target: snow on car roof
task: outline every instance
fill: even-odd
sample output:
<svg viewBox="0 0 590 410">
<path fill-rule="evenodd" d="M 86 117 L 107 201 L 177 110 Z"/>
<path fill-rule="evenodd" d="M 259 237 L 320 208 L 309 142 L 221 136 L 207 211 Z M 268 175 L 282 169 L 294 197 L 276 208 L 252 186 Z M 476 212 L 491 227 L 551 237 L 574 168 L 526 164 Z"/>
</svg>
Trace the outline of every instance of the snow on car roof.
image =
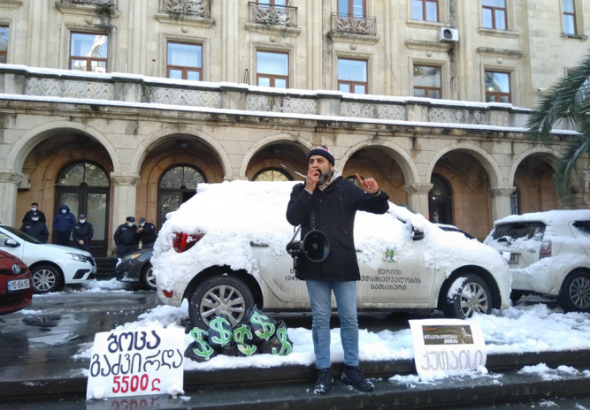
<svg viewBox="0 0 590 410">
<path fill-rule="evenodd" d="M 507 223 L 522 222 L 542 222 L 547 225 L 559 225 L 573 221 L 590 220 L 590 210 L 553 210 L 551 211 L 528 213 L 520 215 L 512 215 L 495 221 L 495 226 Z"/>
<path fill-rule="evenodd" d="M 191 255 L 192 263 L 204 267 L 222 264 L 252 272 L 258 270 L 258 262 L 253 252 L 251 244 L 268 245 L 268 250 L 276 257 L 287 254 L 285 248 L 294 235 L 294 228 L 286 221 L 286 211 L 292 188 L 299 182 L 257 182 L 236 180 L 231 182 L 198 185 L 197 194 L 175 211 L 167 214 L 167 219 L 159 233 L 152 260 L 160 286 L 165 288 L 167 283 L 173 283 L 181 277 L 190 273 L 195 268 L 188 265 L 187 253 Z M 376 269 L 382 261 L 382 255 L 389 249 L 396 249 L 396 255 L 403 259 L 405 252 L 415 252 L 417 248 L 407 245 L 412 243 L 412 228 L 421 230 L 426 234 L 423 240 L 425 264 L 443 270 L 456 266 L 456 258 L 477 262 L 488 269 L 504 269 L 500 265 L 504 263 L 498 252 L 474 240 L 470 240 L 458 232 L 446 232 L 436 228 L 421 215 L 390 202 L 388 214 L 378 215 L 357 211 L 355 223 L 355 243 L 358 261 Z M 190 234 L 205 234 L 198 244 L 182 255 L 170 250 L 174 235 L 180 232 Z"/>
</svg>

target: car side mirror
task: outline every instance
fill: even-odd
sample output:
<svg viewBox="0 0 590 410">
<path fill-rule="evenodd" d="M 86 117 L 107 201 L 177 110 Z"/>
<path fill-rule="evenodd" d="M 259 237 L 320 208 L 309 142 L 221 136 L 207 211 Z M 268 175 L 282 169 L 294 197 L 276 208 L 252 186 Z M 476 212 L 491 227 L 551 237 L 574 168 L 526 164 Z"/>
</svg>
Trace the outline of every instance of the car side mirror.
<svg viewBox="0 0 590 410">
<path fill-rule="evenodd" d="M 412 230 L 412 239 L 415 241 L 422 240 L 424 237 L 424 231 L 417 229 L 413 227 Z"/>
<path fill-rule="evenodd" d="M 14 247 L 15 248 L 20 246 L 20 242 L 19 244 L 16 240 L 9 238 L 5 240 L 5 246 L 12 247 Z"/>
</svg>

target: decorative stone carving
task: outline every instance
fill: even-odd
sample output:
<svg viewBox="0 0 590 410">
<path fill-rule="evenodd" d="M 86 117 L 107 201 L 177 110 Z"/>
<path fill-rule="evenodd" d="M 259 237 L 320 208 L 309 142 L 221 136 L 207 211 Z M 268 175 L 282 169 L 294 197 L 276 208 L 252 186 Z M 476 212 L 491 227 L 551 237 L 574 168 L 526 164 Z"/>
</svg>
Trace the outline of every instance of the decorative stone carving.
<svg viewBox="0 0 590 410">
<path fill-rule="evenodd" d="M 501 187 L 495 187 L 497 188 L 492 188 L 488 190 L 488 194 L 493 198 L 500 197 L 511 197 L 514 193 L 516 189 L 516 187 L 507 188 Z"/>
<path fill-rule="evenodd" d="M 433 187 L 433 183 L 414 183 L 414 184 L 404 187 L 405 190 L 410 194 L 428 194 Z"/>
<path fill-rule="evenodd" d="M 370 104 L 366 104 L 354 102 L 341 102 L 341 116 L 348 116 L 353 117 L 395 120 L 405 120 L 406 112 L 405 107 L 400 105 Z"/>
<path fill-rule="evenodd" d="M 137 175 L 129 175 L 117 174 L 111 173 L 111 177 L 112 181 L 115 186 L 137 186 L 140 181 L 140 177 Z"/>
<path fill-rule="evenodd" d="M 185 89 L 154 87 L 144 87 L 142 99 L 143 102 L 189 106 L 196 106 L 214 108 L 221 108 L 221 93 Z"/>
<path fill-rule="evenodd" d="M 252 111 L 258 111 L 305 114 L 317 114 L 317 101 L 313 99 L 294 98 L 278 96 L 254 95 L 248 95 L 246 99 L 246 109 Z"/>
<path fill-rule="evenodd" d="M 11 183 L 17 185 L 19 184 L 23 177 L 23 175 L 19 173 L 15 172 L 11 172 L 9 171 L 7 172 L 0 172 L 0 183 Z"/>
<path fill-rule="evenodd" d="M 480 110 L 456 109 L 434 108 L 429 108 L 428 117 L 430 122 L 445 123 L 457 123 L 481 125 L 488 125 L 488 120 L 485 112 Z"/>
<path fill-rule="evenodd" d="M 112 84 L 101 82 L 80 81 L 32 77 L 27 80 L 25 90 L 25 95 L 49 96 L 93 99 L 110 100 L 114 99 L 114 85 Z"/>
<path fill-rule="evenodd" d="M 164 0 L 164 12 L 174 14 L 184 14 L 203 17 L 204 18 L 209 17 L 209 0 Z"/>
</svg>

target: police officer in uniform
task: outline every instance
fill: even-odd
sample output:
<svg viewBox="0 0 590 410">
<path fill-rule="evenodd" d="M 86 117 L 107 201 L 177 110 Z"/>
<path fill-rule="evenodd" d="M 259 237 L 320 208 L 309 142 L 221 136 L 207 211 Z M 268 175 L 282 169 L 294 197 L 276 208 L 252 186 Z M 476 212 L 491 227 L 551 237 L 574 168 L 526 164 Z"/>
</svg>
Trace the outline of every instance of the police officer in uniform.
<svg viewBox="0 0 590 410">
<path fill-rule="evenodd" d="M 44 221 L 41 221 L 41 218 L 38 212 L 31 212 L 30 216 L 30 220 L 25 221 L 20 229 L 22 232 L 26 233 L 44 243 L 47 243 L 49 237 L 49 233 L 46 225 Z"/>
<path fill-rule="evenodd" d="M 79 214 L 78 222 L 75 226 L 73 232 L 73 238 L 75 246 L 80 249 L 90 252 L 90 242 L 94 234 L 93 227 L 91 223 L 87 222 L 85 214 Z"/>
<path fill-rule="evenodd" d="M 142 243 L 142 249 L 153 249 L 154 244 L 157 237 L 156 230 L 154 224 L 147 222 L 144 217 L 139 217 L 139 225 L 138 232 L 140 240 Z"/>
<path fill-rule="evenodd" d="M 117 247 L 117 257 L 120 261 L 125 255 L 138 249 L 139 238 L 138 231 L 138 227 L 134 223 L 136 219 L 132 216 L 127 216 L 125 224 L 121 224 L 117 229 L 114 235 L 114 240 Z"/>
</svg>

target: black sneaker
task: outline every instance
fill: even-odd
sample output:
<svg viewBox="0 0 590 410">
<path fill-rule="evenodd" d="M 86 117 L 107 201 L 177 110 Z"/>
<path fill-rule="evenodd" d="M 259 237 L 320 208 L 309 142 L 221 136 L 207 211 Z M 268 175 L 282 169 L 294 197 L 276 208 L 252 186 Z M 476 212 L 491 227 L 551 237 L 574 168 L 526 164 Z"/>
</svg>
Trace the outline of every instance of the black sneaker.
<svg viewBox="0 0 590 410">
<path fill-rule="evenodd" d="M 374 385 L 363 374 L 359 366 L 349 366 L 345 365 L 343 371 L 341 375 L 341 380 L 345 383 L 353 387 L 358 390 L 366 392 L 370 392 L 374 390 Z"/>
<path fill-rule="evenodd" d="M 318 372 L 318 376 L 316 382 L 314 386 L 314 394 L 327 394 L 330 390 L 332 386 L 333 380 L 331 373 L 329 368 L 327 369 L 320 369 Z"/>
</svg>

